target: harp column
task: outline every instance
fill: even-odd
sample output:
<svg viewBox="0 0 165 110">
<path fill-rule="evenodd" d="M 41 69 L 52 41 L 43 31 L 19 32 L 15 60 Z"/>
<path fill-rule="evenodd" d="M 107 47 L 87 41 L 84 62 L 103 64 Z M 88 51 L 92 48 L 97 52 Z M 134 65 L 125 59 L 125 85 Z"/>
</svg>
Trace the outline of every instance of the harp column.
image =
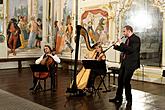
<svg viewBox="0 0 165 110">
<path fill-rule="evenodd" d="M 80 21 L 80 18 L 79 18 L 80 17 L 78 12 L 79 12 L 79 8 L 78 5 L 80 3 L 79 0 L 73 0 L 72 16 L 73 18 L 72 18 L 74 22 L 71 23 L 73 24 L 73 30 L 75 30 L 75 31 L 73 31 L 73 36 L 74 36 L 72 39 L 73 42 L 71 43 L 71 45 L 73 48 L 75 50 L 76 47 L 76 43 L 74 42 L 74 37 L 76 37 L 76 35 L 77 33 L 76 33 L 76 27 L 79 23 L 78 21 Z M 81 50 L 80 50 L 80 46 L 79 46 L 79 49 L 80 51 L 78 52 L 78 60 L 80 58 L 81 54 L 80 53 Z M 71 56 L 73 58 L 75 57 L 75 51 L 73 51 L 73 53 L 71 54 Z"/>
</svg>

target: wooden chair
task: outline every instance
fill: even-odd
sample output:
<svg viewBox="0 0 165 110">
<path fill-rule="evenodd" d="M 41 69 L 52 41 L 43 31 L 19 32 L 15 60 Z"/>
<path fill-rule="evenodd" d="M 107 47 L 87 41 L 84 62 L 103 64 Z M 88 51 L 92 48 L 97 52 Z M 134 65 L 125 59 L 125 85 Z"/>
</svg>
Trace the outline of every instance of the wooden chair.
<svg viewBox="0 0 165 110">
<path fill-rule="evenodd" d="M 100 61 L 94 60 L 82 60 L 83 65 L 85 68 L 86 69 L 92 69 L 92 73 L 89 74 L 94 74 L 97 76 L 94 78 L 99 77 L 100 81 L 99 80 L 98 85 L 96 85 L 94 84 L 92 88 L 94 93 L 95 93 L 95 94 L 100 92 L 98 91 L 103 89 L 101 87 L 102 83 L 105 89 L 104 93 L 105 92 L 109 92 L 110 90 L 107 89 L 105 82 L 105 77 L 107 72 L 106 69 L 106 65 L 105 60 Z"/>
<path fill-rule="evenodd" d="M 110 92 L 111 90 L 107 88 L 106 84 L 105 83 L 105 79 L 107 71 L 104 69 L 105 70 L 97 71 L 97 74 L 98 72 L 97 77 L 99 77 L 100 80 L 97 86 L 95 85 L 96 86 L 95 91 L 95 92 L 99 92 L 99 90 L 102 90 L 101 86 L 102 84 L 105 90 L 102 92 Z"/>
<path fill-rule="evenodd" d="M 43 80 L 44 82 L 44 91 L 46 91 L 46 81 L 49 76 L 49 72 L 34 72 L 33 74 L 33 78 L 36 78 L 37 79 L 37 83 L 34 89 L 35 92 L 38 88 L 42 90 L 42 87 L 40 81 Z"/>
<path fill-rule="evenodd" d="M 43 91 L 50 90 L 52 89 L 46 89 L 46 81 L 49 77 L 50 76 L 50 72 L 46 66 L 38 64 L 31 64 L 30 66 L 33 73 L 33 79 L 34 77 L 36 81 L 37 79 L 37 82 L 33 90 L 34 91 L 40 91 L 45 90 Z M 55 76 L 55 82 L 57 86 L 57 71 L 58 65 L 55 64 L 55 74 L 54 72 Z M 44 81 L 44 90 L 41 85 L 41 81 Z"/>
</svg>

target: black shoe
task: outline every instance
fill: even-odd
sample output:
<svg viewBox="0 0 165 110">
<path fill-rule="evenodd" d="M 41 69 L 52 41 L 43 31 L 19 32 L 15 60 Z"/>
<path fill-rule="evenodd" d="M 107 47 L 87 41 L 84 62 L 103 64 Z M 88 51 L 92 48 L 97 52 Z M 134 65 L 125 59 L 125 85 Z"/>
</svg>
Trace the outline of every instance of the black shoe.
<svg viewBox="0 0 165 110">
<path fill-rule="evenodd" d="M 91 87 L 89 88 L 88 89 L 87 91 L 90 93 L 93 93 L 93 88 Z"/>
<path fill-rule="evenodd" d="M 119 110 L 122 104 L 123 103 L 115 103 L 115 106 L 116 110 Z"/>
<path fill-rule="evenodd" d="M 122 99 L 119 99 L 115 98 L 113 99 L 109 99 L 109 102 L 118 103 L 122 103 Z"/>
<path fill-rule="evenodd" d="M 56 92 L 56 89 L 54 88 L 50 90 L 52 90 L 52 92 Z"/>
<path fill-rule="evenodd" d="M 132 101 L 127 101 L 126 107 L 131 107 L 132 105 Z"/>
<path fill-rule="evenodd" d="M 34 87 L 32 87 L 28 90 L 34 90 Z"/>
</svg>

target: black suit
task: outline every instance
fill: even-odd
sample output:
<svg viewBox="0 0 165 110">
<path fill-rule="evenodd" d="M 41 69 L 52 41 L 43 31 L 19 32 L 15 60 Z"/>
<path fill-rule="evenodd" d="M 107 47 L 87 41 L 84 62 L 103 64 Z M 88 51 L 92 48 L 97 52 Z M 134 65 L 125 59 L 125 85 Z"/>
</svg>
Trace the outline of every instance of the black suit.
<svg viewBox="0 0 165 110">
<path fill-rule="evenodd" d="M 115 49 L 119 51 L 123 52 L 124 58 L 122 58 L 121 65 L 118 78 L 118 88 L 116 94 L 116 98 L 120 100 L 122 100 L 123 89 L 125 86 L 125 90 L 126 100 L 128 101 L 132 101 L 131 87 L 130 80 L 131 82 L 131 78 L 135 70 L 140 67 L 140 47 L 141 43 L 140 42 L 140 38 L 134 34 L 127 39 L 129 39 L 129 43 L 121 43 L 120 46 L 114 46 L 114 50 Z"/>
</svg>

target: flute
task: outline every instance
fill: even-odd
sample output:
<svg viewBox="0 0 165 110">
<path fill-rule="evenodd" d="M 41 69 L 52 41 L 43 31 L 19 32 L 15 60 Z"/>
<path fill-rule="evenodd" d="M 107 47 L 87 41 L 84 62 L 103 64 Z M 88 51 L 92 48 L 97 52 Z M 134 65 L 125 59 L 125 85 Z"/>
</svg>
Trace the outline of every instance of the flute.
<svg viewBox="0 0 165 110">
<path fill-rule="evenodd" d="M 117 43 L 119 42 L 117 41 L 114 43 L 102 52 L 103 53 L 104 53 Z M 122 36 L 121 39 L 122 39 L 126 36 Z"/>
</svg>

